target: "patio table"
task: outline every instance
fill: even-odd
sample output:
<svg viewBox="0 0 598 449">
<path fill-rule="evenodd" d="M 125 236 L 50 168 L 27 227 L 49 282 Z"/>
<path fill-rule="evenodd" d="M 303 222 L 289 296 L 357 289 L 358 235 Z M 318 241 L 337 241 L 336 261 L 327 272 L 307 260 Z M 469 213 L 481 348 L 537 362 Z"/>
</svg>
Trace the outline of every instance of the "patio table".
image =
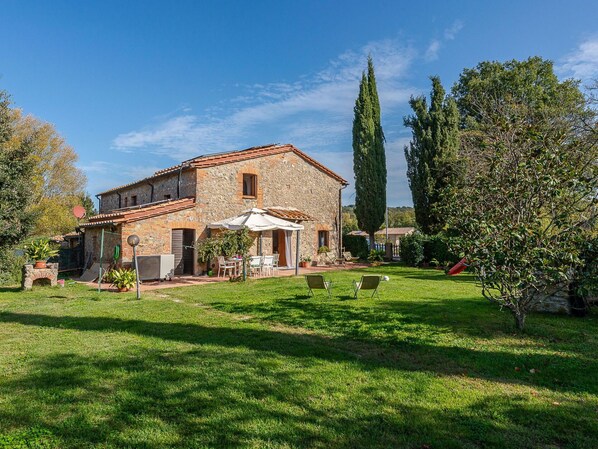
<svg viewBox="0 0 598 449">
<path fill-rule="evenodd" d="M 228 258 L 227 261 L 235 264 L 235 276 L 240 276 L 242 267 L 241 266 L 243 259 L 241 258 Z"/>
</svg>

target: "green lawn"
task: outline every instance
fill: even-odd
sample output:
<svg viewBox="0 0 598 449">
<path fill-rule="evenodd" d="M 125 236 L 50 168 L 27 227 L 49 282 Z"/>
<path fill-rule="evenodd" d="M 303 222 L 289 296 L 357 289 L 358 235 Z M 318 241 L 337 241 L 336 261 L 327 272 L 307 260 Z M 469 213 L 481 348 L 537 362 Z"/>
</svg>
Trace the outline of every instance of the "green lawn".
<svg viewBox="0 0 598 449">
<path fill-rule="evenodd" d="M 381 299 L 350 300 L 351 280 L 360 278 L 362 270 L 333 272 L 334 297 L 331 301 L 321 292 L 315 299 L 307 298 L 303 278 L 279 278 L 161 290 L 145 294 L 140 302 L 132 294 L 98 293 L 78 284 L 62 288 L 39 288 L 30 293 L 0 288 L 0 448 L 199 448 L 224 447 L 286 448 L 301 447 L 334 448 L 596 448 L 598 444 L 598 320 L 542 315 L 529 316 L 525 335 L 515 333 L 510 315 L 482 299 L 471 277 L 447 278 L 441 271 L 383 267 L 365 270 L 391 276 L 381 287 Z"/>
</svg>

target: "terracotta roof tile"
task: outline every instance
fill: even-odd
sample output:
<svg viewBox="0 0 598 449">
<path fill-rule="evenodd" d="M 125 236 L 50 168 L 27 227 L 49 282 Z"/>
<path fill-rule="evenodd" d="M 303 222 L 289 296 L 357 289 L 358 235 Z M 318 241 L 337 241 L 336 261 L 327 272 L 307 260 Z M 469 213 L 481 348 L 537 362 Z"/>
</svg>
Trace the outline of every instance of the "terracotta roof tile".
<svg viewBox="0 0 598 449">
<path fill-rule="evenodd" d="M 93 227 L 127 223 L 141 220 L 179 211 L 194 207 L 195 201 L 195 197 L 188 197 L 175 200 L 162 201 L 154 203 L 117 210 L 111 213 L 97 215 L 90 217 L 88 222 L 80 225 L 82 227 Z"/>
<path fill-rule="evenodd" d="M 180 164 L 161 170 L 155 172 L 152 176 L 105 191 L 98 195 L 110 193 L 131 186 L 143 183 L 157 177 L 166 175 L 181 170 L 196 168 L 200 169 L 236 162 L 288 152 L 292 152 L 342 184 L 348 186 L 348 182 L 343 178 L 291 144 L 273 144 L 257 147 L 253 147 L 242 150 L 201 156 L 185 161 Z"/>
<path fill-rule="evenodd" d="M 269 207 L 265 210 L 272 216 L 286 220 L 307 221 L 313 221 L 313 218 L 309 215 L 299 210 L 294 208 L 273 207 Z"/>
</svg>

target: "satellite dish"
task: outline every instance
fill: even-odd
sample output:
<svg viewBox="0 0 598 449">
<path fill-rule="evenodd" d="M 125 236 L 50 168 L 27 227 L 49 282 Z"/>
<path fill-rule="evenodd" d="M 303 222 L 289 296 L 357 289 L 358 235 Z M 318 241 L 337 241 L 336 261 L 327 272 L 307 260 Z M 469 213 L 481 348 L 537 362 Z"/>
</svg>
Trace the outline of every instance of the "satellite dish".
<svg viewBox="0 0 598 449">
<path fill-rule="evenodd" d="M 78 205 L 73 208 L 73 212 L 74 216 L 78 219 L 81 219 L 85 217 L 86 213 L 86 211 L 84 207 L 80 205 Z"/>
</svg>

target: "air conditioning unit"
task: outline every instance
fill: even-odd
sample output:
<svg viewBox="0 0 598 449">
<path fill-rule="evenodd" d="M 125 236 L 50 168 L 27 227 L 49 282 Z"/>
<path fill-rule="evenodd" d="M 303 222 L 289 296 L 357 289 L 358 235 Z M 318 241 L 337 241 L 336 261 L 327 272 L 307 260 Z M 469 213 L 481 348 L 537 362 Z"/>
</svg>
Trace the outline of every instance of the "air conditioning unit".
<svg viewBox="0 0 598 449">
<path fill-rule="evenodd" d="M 174 254 L 161 254 L 159 255 L 151 255 L 137 256 L 139 278 L 141 281 L 148 280 L 171 280 L 174 276 Z"/>
</svg>

